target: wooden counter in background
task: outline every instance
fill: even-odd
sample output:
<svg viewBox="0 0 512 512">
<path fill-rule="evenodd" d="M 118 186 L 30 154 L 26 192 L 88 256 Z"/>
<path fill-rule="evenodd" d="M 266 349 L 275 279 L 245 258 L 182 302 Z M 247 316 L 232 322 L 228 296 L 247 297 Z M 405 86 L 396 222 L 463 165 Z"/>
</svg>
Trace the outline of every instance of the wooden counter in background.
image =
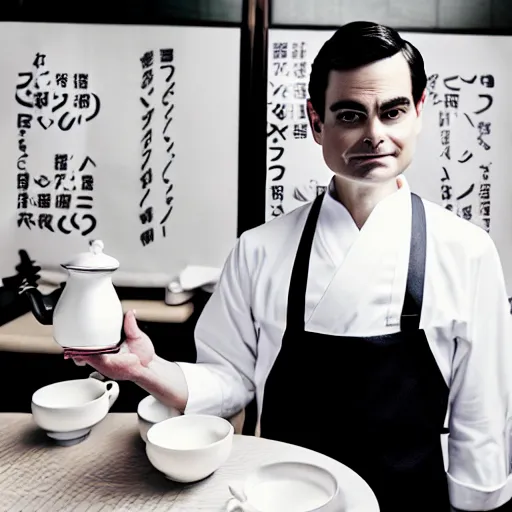
<svg viewBox="0 0 512 512">
<path fill-rule="evenodd" d="M 63 352 L 62 348 L 53 340 L 51 325 L 43 325 L 38 322 L 31 312 L 29 312 L 12 321 L 0 326 L 0 351 L 55 354 L 59 354 Z M 193 302 L 178 306 L 168 306 L 164 301 L 144 300 L 124 300 L 122 303 L 124 312 L 134 308 L 139 322 L 144 322 L 180 324 L 187 322 L 191 317 L 194 311 Z"/>
</svg>

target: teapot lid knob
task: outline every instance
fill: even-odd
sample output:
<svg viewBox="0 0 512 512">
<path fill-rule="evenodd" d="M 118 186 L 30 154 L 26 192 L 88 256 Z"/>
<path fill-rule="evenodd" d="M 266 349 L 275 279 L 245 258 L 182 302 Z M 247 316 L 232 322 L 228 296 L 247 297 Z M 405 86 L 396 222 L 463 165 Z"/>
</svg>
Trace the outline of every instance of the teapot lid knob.
<svg viewBox="0 0 512 512">
<path fill-rule="evenodd" d="M 103 253 L 104 245 L 103 241 L 99 240 L 92 240 L 90 243 L 90 250 L 96 255 L 102 253 Z"/>
</svg>

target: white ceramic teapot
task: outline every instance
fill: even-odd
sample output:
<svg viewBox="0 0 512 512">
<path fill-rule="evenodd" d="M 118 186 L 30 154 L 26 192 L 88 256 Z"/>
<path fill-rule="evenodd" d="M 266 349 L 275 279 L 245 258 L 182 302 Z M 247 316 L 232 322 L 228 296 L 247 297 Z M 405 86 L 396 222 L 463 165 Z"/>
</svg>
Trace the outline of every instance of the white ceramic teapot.
<svg viewBox="0 0 512 512">
<path fill-rule="evenodd" d="M 61 347 L 82 350 L 100 350 L 110 348 L 118 344 L 121 340 L 123 320 L 122 305 L 112 282 L 112 275 L 119 267 L 119 262 L 114 258 L 103 253 L 104 243 L 100 240 L 91 241 L 89 252 L 81 253 L 67 263 L 61 266 L 67 270 L 69 275 L 62 293 L 55 304 L 35 288 L 31 287 L 23 291 L 29 298 L 34 316 L 41 324 L 53 324 L 53 337 Z"/>
</svg>

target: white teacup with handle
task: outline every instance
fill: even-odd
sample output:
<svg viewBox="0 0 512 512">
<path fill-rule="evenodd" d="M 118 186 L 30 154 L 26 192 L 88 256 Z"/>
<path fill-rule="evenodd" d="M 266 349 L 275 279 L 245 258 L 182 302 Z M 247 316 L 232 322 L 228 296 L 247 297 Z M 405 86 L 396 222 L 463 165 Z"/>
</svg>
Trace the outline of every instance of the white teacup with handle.
<svg viewBox="0 0 512 512">
<path fill-rule="evenodd" d="M 263 465 L 258 468 L 247 477 L 244 482 L 230 485 L 229 489 L 233 497 L 228 503 L 227 512 L 343 512 L 345 508 L 337 480 L 330 472 L 323 468 L 312 464 L 291 461 Z"/>
<path fill-rule="evenodd" d="M 34 421 L 51 438 L 59 444 L 67 446 L 83 441 L 89 434 L 93 426 L 103 420 L 119 396 L 119 384 L 114 381 L 102 381 L 92 377 L 87 378 L 63 381 L 51 384 L 38 389 L 32 396 L 31 408 Z"/>
</svg>

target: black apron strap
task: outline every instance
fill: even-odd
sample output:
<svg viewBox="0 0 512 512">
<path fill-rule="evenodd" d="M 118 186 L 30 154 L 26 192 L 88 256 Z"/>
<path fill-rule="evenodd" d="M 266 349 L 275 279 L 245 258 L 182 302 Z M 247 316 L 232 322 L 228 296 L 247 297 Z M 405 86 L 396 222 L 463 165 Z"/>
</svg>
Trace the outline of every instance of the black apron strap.
<svg viewBox="0 0 512 512">
<path fill-rule="evenodd" d="M 411 192 L 412 210 L 411 237 L 409 263 L 406 289 L 401 317 L 401 331 L 413 331 L 419 329 L 423 299 L 425 277 L 426 255 L 426 220 L 424 206 L 420 197 Z"/>
<path fill-rule="evenodd" d="M 304 330 L 305 324 L 304 318 L 305 314 L 305 304 L 311 251 L 321 206 L 325 193 L 322 193 L 316 197 L 310 209 L 301 237 L 296 255 L 291 277 L 288 296 L 287 319 L 287 329 Z"/>
</svg>

